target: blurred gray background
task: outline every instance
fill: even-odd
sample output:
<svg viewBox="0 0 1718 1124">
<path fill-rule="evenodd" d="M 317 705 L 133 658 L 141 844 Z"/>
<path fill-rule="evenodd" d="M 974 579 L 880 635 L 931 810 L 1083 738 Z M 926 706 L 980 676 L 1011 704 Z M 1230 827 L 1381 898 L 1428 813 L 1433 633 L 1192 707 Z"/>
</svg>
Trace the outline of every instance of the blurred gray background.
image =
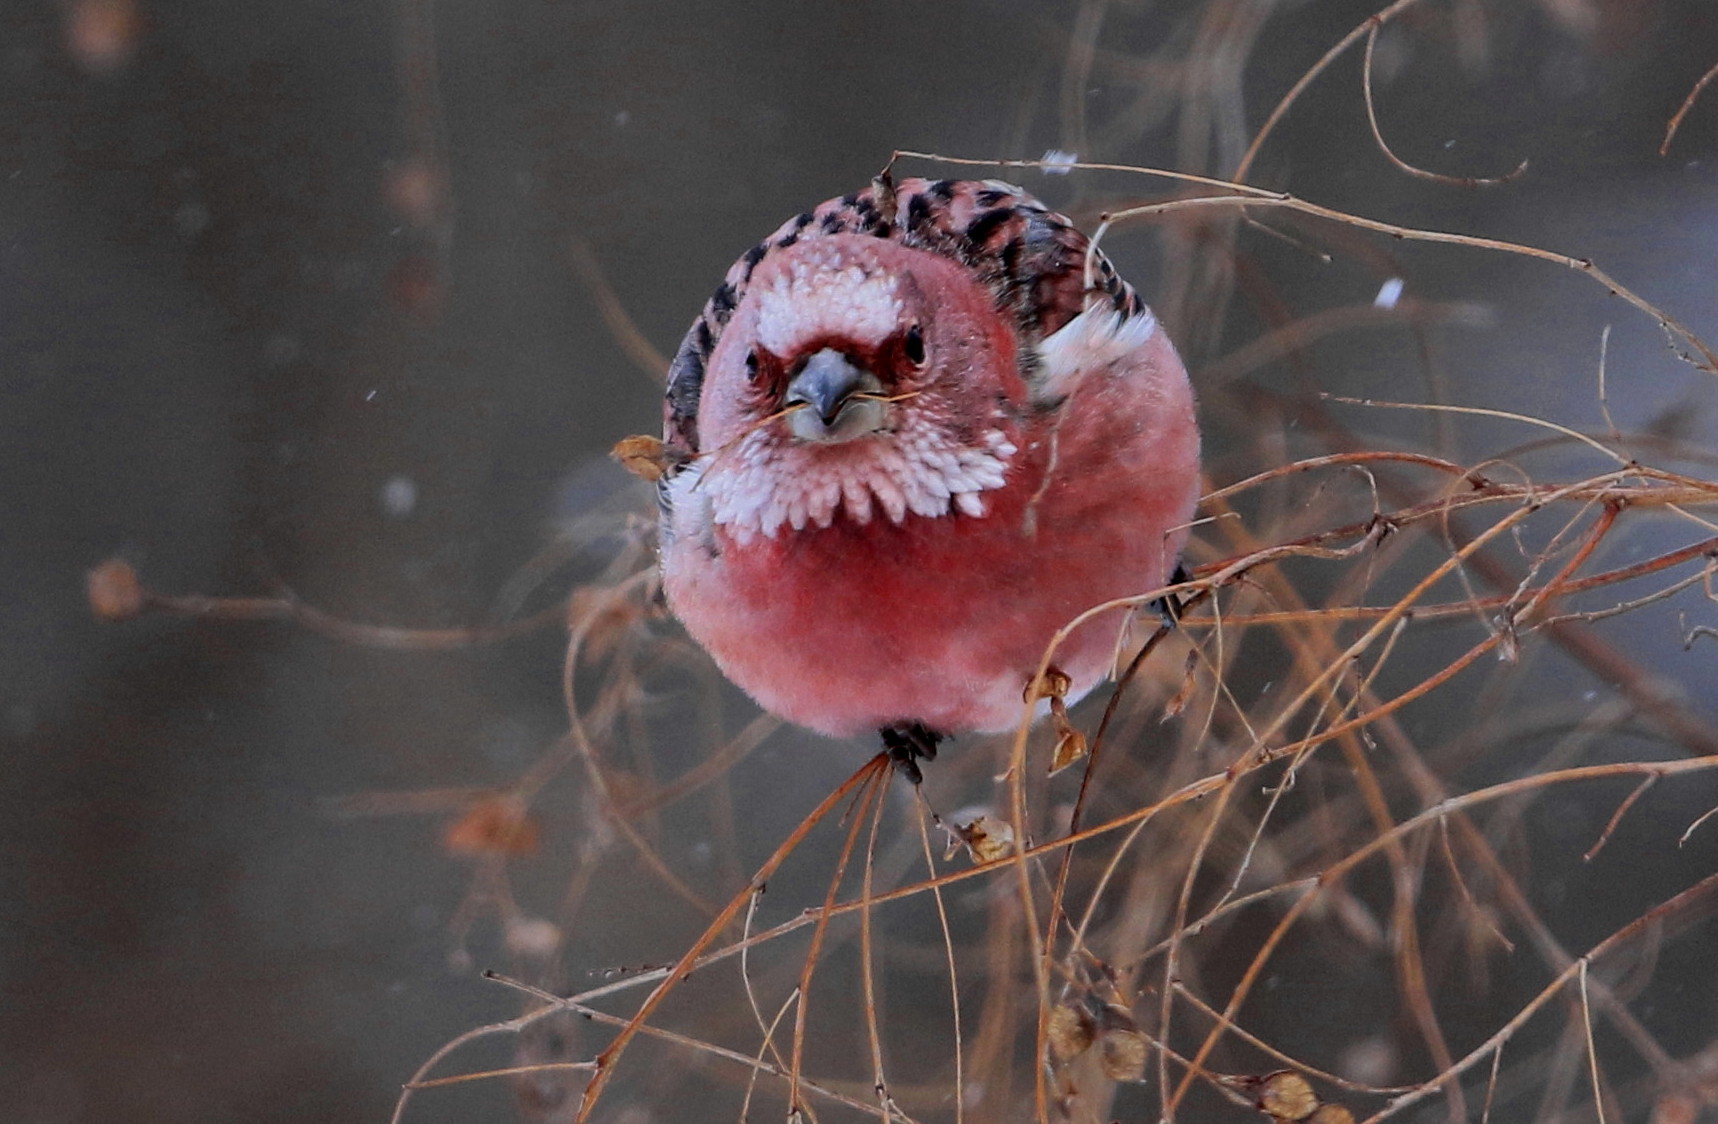
<svg viewBox="0 0 1718 1124">
<path fill-rule="evenodd" d="M 354 621 L 430 627 L 476 622 L 566 517 L 625 484 L 600 457 L 616 438 L 658 426 L 658 391 L 605 326 L 587 274 L 593 262 L 650 345 L 668 353 L 731 259 L 786 217 L 866 183 L 897 146 L 973 156 L 1036 157 L 1048 151 L 1221 174 L 1290 82 L 1375 4 L 1008 2 L 689 5 L 528 0 L 494 3 L 15 1 L 0 6 L 0 974 L 0 1121 L 379 1121 L 412 1068 L 455 1033 L 515 1011 L 516 999 L 478 980 L 448 934 L 470 870 L 439 847 L 437 816 L 333 816 L 328 801 L 347 795 L 507 783 L 561 731 L 558 636 L 456 654 L 375 652 L 278 625 L 159 618 L 99 626 L 82 601 L 85 568 L 119 554 L 162 591 L 240 594 L 279 588 Z M 1392 170 L 1366 136 L 1355 53 L 1314 86 L 1255 166 L 1257 182 L 1393 221 L 1534 241 L 1593 259 L 1699 329 L 1718 330 L 1718 91 L 1695 108 L 1667 158 L 1656 155 L 1666 119 L 1718 53 L 1718 7 L 1695 0 L 1431 0 L 1379 44 L 1380 122 L 1405 159 L 1455 175 L 1489 175 L 1531 160 L 1520 181 L 1483 193 L 1424 183 Z M 1445 340 L 1453 397 L 1594 424 L 1599 329 L 1616 322 L 1610 363 L 1652 372 L 1611 403 L 1626 428 L 1712 395 L 1655 331 L 1573 273 L 1480 254 L 1399 247 L 1411 295 L 1481 304 L 1490 324 Z M 1351 257 L 1326 265 L 1292 244 L 1256 237 L 1242 286 L 1266 284 L 1297 313 L 1368 298 L 1391 268 Z M 1332 346 L 1313 381 L 1340 391 L 1423 399 L 1425 386 L 1360 343 Z M 791 756 L 777 746 L 783 825 L 861 760 L 863 748 Z M 1007 172 L 1087 220 L 1105 201 L 1164 193 L 1161 182 Z M 1115 252 L 1152 302 L 1198 243 L 1121 238 Z M 1180 322 L 1166 304 L 1194 371 L 1261 330 L 1244 308 L 1222 324 Z M 614 934 L 584 936 L 592 969 L 659 956 L 622 917 Z M 412 1119 L 445 1119 L 466 1101 L 424 1099 Z M 1711 434 L 1709 405 L 1692 405 L 1680 424 Z M 1207 421 L 1218 455 L 1236 436 L 1217 415 Z"/>
</svg>

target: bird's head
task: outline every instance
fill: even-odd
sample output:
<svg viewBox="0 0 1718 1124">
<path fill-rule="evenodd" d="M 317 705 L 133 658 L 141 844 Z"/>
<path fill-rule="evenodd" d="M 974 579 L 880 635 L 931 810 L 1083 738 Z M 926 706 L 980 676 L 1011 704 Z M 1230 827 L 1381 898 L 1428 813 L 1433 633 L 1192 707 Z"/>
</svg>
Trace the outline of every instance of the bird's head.
<svg viewBox="0 0 1718 1124">
<path fill-rule="evenodd" d="M 848 520 L 978 517 L 987 510 L 983 493 L 1002 486 L 1015 451 L 1016 419 L 1027 396 L 1017 365 L 1018 340 L 987 289 L 968 270 L 943 255 L 866 235 L 839 234 L 802 241 L 773 253 L 759 264 L 708 362 L 697 416 L 705 461 L 697 475 L 714 523 L 743 539 Z"/>
</svg>

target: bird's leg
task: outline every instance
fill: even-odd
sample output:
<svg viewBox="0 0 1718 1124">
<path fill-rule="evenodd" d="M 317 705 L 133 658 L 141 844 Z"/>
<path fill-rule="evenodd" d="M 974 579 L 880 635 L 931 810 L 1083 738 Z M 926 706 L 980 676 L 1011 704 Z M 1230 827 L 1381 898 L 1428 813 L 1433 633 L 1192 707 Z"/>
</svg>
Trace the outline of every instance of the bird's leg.
<svg viewBox="0 0 1718 1124">
<path fill-rule="evenodd" d="M 1172 630 L 1178 625 L 1184 604 L 1183 598 L 1173 595 L 1167 595 L 1154 601 L 1153 605 L 1162 617 L 1165 625 Z M 1184 566 L 1178 563 L 1170 579 L 1170 584 L 1180 584 L 1191 580 L 1191 576 Z"/>
<path fill-rule="evenodd" d="M 923 776 L 917 761 L 935 759 L 938 746 L 947 736 L 930 730 L 920 722 L 901 722 L 882 728 L 879 732 L 886 750 L 896 769 L 915 786 L 922 784 Z"/>
</svg>

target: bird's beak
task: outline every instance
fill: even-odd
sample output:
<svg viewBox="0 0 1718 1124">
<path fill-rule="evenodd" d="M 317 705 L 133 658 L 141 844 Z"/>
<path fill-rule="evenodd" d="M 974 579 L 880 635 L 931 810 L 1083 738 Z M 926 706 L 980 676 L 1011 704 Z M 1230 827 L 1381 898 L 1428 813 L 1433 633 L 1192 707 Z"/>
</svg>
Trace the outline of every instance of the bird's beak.
<svg viewBox="0 0 1718 1124">
<path fill-rule="evenodd" d="M 887 403 L 860 395 L 880 394 L 884 388 L 876 376 L 853 363 L 850 358 L 838 350 L 825 348 L 810 356 L 789 383 L 783 405 L 800 407 L 788 413 L 786 420 L 790 432 L 800 440 L 827 443 L 840 443 L 875 432 L 883 427 L 887 412 Z"/>
</svg>

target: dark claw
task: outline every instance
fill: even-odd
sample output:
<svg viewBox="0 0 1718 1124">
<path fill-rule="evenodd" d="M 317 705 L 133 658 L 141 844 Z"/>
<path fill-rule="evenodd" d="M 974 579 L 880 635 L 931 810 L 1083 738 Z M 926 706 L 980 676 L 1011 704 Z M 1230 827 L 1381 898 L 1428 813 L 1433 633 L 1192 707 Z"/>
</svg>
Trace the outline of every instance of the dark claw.
<svg viewBox="0 0 1718 1124">
<path fill-rule="evenodd" d="M 1182 598 L 1172 595 L 1167 595 L 1153 602 L 1154 607 L 1162 617 L 1166 626 L 1171 629 L 1177 627 L 1184 605 Z M 1177 563 L 1170 580 L 1172 584 L 1179 584 L 1191 580 L 1191 576 L 1182 564 Z"/>
<path fill-rule="evenodd" d="M 886 751 L 896 769 L 915 786 L 922 784 L 923 776 L 918 760 L 935 760 L 938 746 L 947 736 L 931 731 L 919 722 L 902 722 L 879 730 Z"/>
</svg>

